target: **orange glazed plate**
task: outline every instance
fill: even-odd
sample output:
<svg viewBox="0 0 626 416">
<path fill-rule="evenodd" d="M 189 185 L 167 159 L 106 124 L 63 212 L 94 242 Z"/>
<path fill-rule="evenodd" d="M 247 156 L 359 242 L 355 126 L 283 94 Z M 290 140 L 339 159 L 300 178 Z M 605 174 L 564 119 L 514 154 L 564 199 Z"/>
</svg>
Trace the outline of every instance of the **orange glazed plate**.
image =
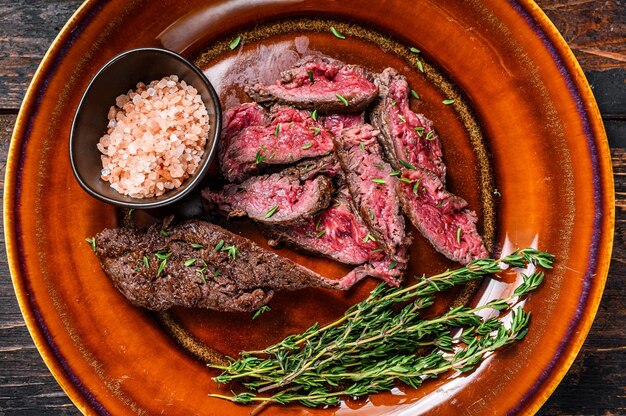
<svg viewBox="0 0 626 416">
<path fill-rule="evenodd" d="M 542 287 L 527 299 L 524 307 L 533 314 L 529 335 L 521 342 L 490 356 L 474 372 L 427 381 L 421 389 L 402 387 L 361 400 L 347 400 L 338 407 L 325 409 L 271 406 L 266 414 L 303 415 L 527 414 L 536 412 L 559 383 L 574 359 L 590 327 L 600 301 L 610 261 L 614 221 L 614 190 L 608 146 L 600 116 L 590 89 L 570 50 L 547 18 L 531 0 L 474 2 L 422 0 L 358 1 L 210 1 L 87 0 L 73 16 L 50 48 L 33 80 L 21 109 L 10 147 L 4 201 L 7 252 L 16 293 L 29 330 L 47 365 L 77 407 L 87 414 L 247 415 L 251 408 L 206 396 L 223 391 L 211 378 L 218 374 L 205 366 L 219 354 L 234 356 L 243 349 L 258 349 L 315 323 L 326 323 L 363 298 L 377 284 L 371 279 L 346 293 L 311 290 L 278 294 L 270 303 L 272 310 L 253 321 L 251 315 L 180 309 L 158 314 L 134 307 L 112 286 L 85 240 L 105 228 L 120 225 L 125 213 L 87 195 L 73 178 L 67 153 L 71 122 L 81 96 L 97 70 L 116 54 L 138 47 L 163 47 L 182 54 L 196 63 L 215 86 L 224 110 L 246 99 L 241 87 L 254 80 L 269 81 L 303 54 L 322 53 L 378 71 L 391 65 L 404 74 L 421 97 L 412 107 L 432 119 L 443 143 L 449 189 L 465 198 L 480 218 L 479 224 L 494 256 L 530 245 L 558 256 Z M 435 273 L 456 265 L 439 255 L 416 233 L 409 274 Z M 281 249 L 280 253 L 333 278 L 348 270 L 334 262 Z M 515 283 L 487 279 L 470 302 L 511 293 Z M 264 240 L 251 222 L 231 221 L 226 226 L 264 245 Z M 207 186 L 219 186 L 215 165 L 205 180 Z M 141 212 L 137 220 L 148 222 L 167 214 Z M 341 41 L 328 30 L 332 25 L 347 37 Z M 240 35 L 242 40 L 231 50 L 229 43 Z M 443 309 L 454 293 L 438 302 Z M 184 205 L 171 209 L 189 213 Z"/>
</svg>

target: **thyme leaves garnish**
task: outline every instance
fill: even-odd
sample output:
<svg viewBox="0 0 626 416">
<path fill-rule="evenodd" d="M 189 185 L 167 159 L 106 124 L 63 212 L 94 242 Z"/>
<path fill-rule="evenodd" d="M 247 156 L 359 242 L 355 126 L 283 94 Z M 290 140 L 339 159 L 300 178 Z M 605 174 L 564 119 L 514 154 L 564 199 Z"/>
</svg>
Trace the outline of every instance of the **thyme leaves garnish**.
<svg viewBox="0 0 626 416">
<path fill-rule="evenodd" d="M 260 315 L 271 310 L 270 306 L 264 305 L 257 309 L 252 317 L 253 320 L 257 319 Z"/>
<path fill-rule="evenodd" d="M 330 29 L 331 33 L 336 37 L 343 40 L 344 38 L 345 40 L 345 36 L 338 31 L 334 26 L 331 26 Z"/>
<path fill-rule="evenodd" d="M 227 365 L 210 365 L 222 371 L 214 380 L 223 384 L 240 380 L 246 391 L 231 395 L 212 394 L 208 395 L 242 404 L 259 403 L 300 403 L 310 407 L 338 405 L 342 397 L 360 397 L 393 388 L 398 381 L 417 389 L 426 378 L 434 378 L 451 370 L 465 372 L 474 369 L 487 354 L 524 338 L 528 330 L 530 315 L 520 307 L 513 307 L 518 299 L 537 289 L 545 275 L 540 271 L 523 276 L 523 282 L 511 296 L 474 307 L 455 307 L 438 316 L 423 318 L 421 311 L 434 303 L 434 294 L 461 284 L 499 272 L 508 267 L 525 267 L 530 264 L 551 269 L 554 259 L 552 255 L 531 248 L 516 251 L 499 259 L 484 259 L 476 260 L 457 270 L 449 270 L 427 278 L 421 277 L 407 288 L 393 288 L 381 284 L 363 301 L 348 309 L 342 318 L 321 327 L 317 323 L 301 334 L 292 335 L 262 351 L 244 352 L 239 360 L 232 359 Z M 489 309 L 510 315 L 510 319 L 484 318 L 478 313 Z M 426 352 L 416 353 L 417 348 L 428 346 Z M 263 397 L 257 393 L 270 393 Z"/>
<path fill-rule="evenodd" d="M 229 49 L 232 50 L 236 49 L 239 45 L 242 39 L 242 37 L 240 36 L 238 36 L 232 40 L 229 45 Z"/>
<path fill-rule="evenodd" d="M 349 106 L 349 102 L 348 101 L 345 97 L 338 93 L 335 93 L 335 95 L 346 107 Z"/>
<path fill-rule="evenodd" d="M 379 184 L 386 184 L 386 180 L 379 178 L 375 178 L 371 180 L 373 181 L 372 182 Z"/>
<path fill-rule="evenodd" d="M 95 251 L 96 253 L 97 243 L 95 237 L 90 237 L 92 238 L 86 238 L 84 239 L 91 247 L 94 253 Z"/>
<path fill-rule="evenodd" d="M 279 206 L 277 205 L 275 205 L 267 211 L 265 215 L 265 217 L 266 219 L 272 217 L 274 214 L 279 208 Z"/>
</svg>

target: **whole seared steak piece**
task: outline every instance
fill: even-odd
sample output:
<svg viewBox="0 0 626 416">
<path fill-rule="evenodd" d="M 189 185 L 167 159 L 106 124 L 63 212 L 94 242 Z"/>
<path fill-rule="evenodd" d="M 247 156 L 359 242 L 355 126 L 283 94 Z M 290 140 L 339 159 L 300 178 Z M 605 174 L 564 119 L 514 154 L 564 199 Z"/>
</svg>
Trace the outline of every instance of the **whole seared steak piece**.
<svg viewBox="0 0 626 416">
<path fill-rule="evenodd" d="M 143 230 L 125 228 L 105 229 L 95 237 L 97 242 L 96 252 L 104 270 L 117 288 L 132 304 L 156 311 L 162 311 L 174 306 L 206 308 L 223 311 L 252 311 L 267 303 L 273 297 L 275 290 L 294 290 L 311 287 L 334 289 L 344 289 L 340 282 L 326 278 L 281 256 L 260 247 L 251 241 L 205 221 L 193 220 L 167 229 L 167 233 L 162 233 L 159 225 Z"/>
<path fill-rule="evenodd" d="M 405 222 L 401 213 L 395 187 L 397 180 L 393 175 L 392 167 L 382 159 L 382 151 L 377 141 L 377 137 L 380 133 L 370 125 L 366 124 L 359 127 L 343 130 L 341 136 L 335 138 L 335 151 L 345 175 L 346 181 L 356 209 L 370 230 L 371 235 L 395 264 L 394 267 L 405 268 L 407 261 L 406 249 L 411 239 L 405 234 Z"/>
<path fill-rule="evenodd" d="M 304 109 L 316 110 L 321 114 L 338 112 L 345 113 L 362 112 L 374 99 L 378 93 L 377 86 L 373 83 L 374 77 L 370 72 L 363 68 L 355 65 L 347 65 L 340 61 L 326 57 L 308 56 L 300 60 L 294 68 L 281 73 L 281 79 L 274 85 L 264 85 L 258 84 L 246 89 L 247 93 L 257 102 L 266 105 L 277 103 L 291 105 Z"/>
<path fill-rule="evenodd" d="M 392 68 L 387 68 L 379 76 L 376 82 L 379 87 L 379 98 L 370 113 L 371 122 L 381 133 L 379 140 L 389 161 L 395 169 L 400 169 L 408 164 L 431 171 L 445 183 L 446 168 L 443 159 L 441 143 L 432 126 L 432 122 L 423 115 L 414 113 L 409 107 L 409 86 L 405 77 Z"/>
<path fill-rule="evenodd" d="M 220 164 L 220 169 L 224 177 L 230 181 L 240 181 L 252 174 L 258 172 L 259 166 L 253 163 L 241 163 L 230 158 L 228 151 L 234 139 L 246 128 L 250 126 L 266 126 L 271 121 L 268 112 L 262 107 L 255 103 L 246 103 L 226 111 L 224 118 L 224 126 L 221 133 L 221 138 L 218 145 L 218 152 Z"/>
<path fill-rule="evenodd" d="M 437 250 L 450 259 L 466 265 L 472 260 L 489 257 L 486 249 L 482 238 L 476 228 L 477 217 L 473 210 L 467 209 L 467 202 L 463 199 L 448 192 L 442 182 L 434 173 L 421 169 L 403 169 L 402 180 L 397 182 L 397 194 L 406 214 L 414 225 L 431 244 Z"/>
<path fill-rule="evenodd" d="M 250 125 L 245 128 L 233 139 L 225 150 L 225 158 L 231 162 L 230 169 L 222 170 L 223 175 L 230 181 L 240 182 L 252 173 L 257 172 L 263 165 L 274 164 L 288 164 L 307 158 L 321 156 L 332 151 L 333 147 L 332 136 L 320 123 L 313 119 L 310 112 L 293 108 L 288 106 L 278 106 L 271 109 L 268 123 L 261 125 Z"/>
<path fill-rule="evenodd" d="M 232 184 L 226 185 L 221 192 L 212 192 L 208 189 L 202 190 L 202 195 L 208 206 L 229 217 L 247 216 L 255 221 L 272 224 L 288 224 L 299 223 L 310 217 L 316 212 L 328 207 L 334 189 L 331 179 L 326 176 L 318 176 L 313 179 L 301 180 L 296 171 L 292 170 L 275 174 L 252 177 L 240 184 Z"/>
</svg>

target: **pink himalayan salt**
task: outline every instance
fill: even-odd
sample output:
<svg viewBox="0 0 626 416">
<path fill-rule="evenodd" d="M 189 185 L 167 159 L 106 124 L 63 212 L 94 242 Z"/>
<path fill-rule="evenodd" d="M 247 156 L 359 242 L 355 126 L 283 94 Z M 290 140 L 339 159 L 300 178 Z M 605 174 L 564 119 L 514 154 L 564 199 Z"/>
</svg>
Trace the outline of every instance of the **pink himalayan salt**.
<svg viewBox="0 0 626 416">
<path fill-rule="evenodd" d="M 100 152 L 103 168 L 101 174 L 102 179 L 109 182 L 111 187 L 120 193 L 138 198 L 159 196 L 170 190 L 181 186 L 184 181 L 197 170 L 203 155 L 209 129 L 209 122 L 207 110 L 200 96 L 194 87 L 178 80 L 176 74 L 159 80 L 152 81 L 148 86 L 141 82 L 137 84 L 137 88 L 117 97 L 115 105 L 110 108 L 108 115 L 107 133 L 101 137 L 97 147 Z"/>
</svg>

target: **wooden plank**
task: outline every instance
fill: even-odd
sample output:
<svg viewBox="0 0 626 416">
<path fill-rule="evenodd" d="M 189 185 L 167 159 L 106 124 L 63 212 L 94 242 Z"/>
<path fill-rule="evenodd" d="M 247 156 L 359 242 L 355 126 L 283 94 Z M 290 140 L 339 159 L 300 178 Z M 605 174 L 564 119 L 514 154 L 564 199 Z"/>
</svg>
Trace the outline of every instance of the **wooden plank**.
<svg viewBox="0 0 626 416">
<path fill-rule="evenodd" d="M 610 120 L 617 119 L 626 120 L 626 64 L 622 64 L 622 68 L 603 71 L 586 71 L 585 74 L 592 89 L 602 115 L 604 120 Z"/>
<path fill-rule="evenodd" d="M 0 72 L 0 109 L 15 109 L 19 108 L 29 82 L 52 41 L 65 23 L 82 2 L 81 0 L 29 0 L 25 1 L 7 0 L 0 0 L 0 58 L 2 70 Z"/>
<path fill-rule="evenodd" d="M 626 15 L 624 2 L 620 0 L 536 0 L 536 2 L 549 17 L 565 39 L 584 69 L 588 71 L 618 68 L 624 68 L 626 61 Z"/>
</svg>

